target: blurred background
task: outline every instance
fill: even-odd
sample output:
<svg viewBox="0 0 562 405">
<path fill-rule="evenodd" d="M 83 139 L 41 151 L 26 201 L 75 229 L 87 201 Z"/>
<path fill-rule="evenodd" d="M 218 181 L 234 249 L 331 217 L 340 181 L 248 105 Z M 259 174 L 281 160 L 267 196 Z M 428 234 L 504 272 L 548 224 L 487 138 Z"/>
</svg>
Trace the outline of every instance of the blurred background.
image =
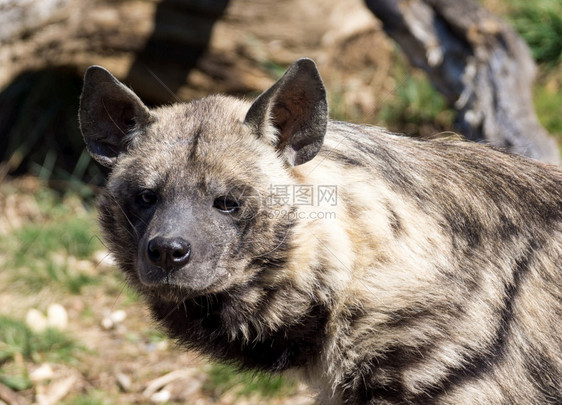
<svg viewBox="0 0 562 405">
<path fill-rule="evenodd" d="M 218 92 L 252 98 L 271 85 L 296 58 L 307 56 L 315 59 L 328 90 L 331 116 L 336 119 L 382 126 L 413 136 L 427 137 L 462 129 L 459 118 L 463 109 L 455 101 L 463 91 L 451 95 L 436 78 L 429 62 L 416 60 L 415 51 L 396 40 L 396 17 L 380 14 L 375 1 L 351 0 L 120 0 L 0 0 L 0 404 L 115 404 L 146 403 L 229 404 L 314 404 L 312 393 L 298 380 L 247 374 L 180 351 L 155 328 L 140 298 L 128 289 L 99 238 L 93 201 L 107 174 L 86 153 L 77 123 L 78 104 L 84 70 L 93 63 L 106 67 L 151 106 L 189 100 Z M 558 0 L 483 0 L 477 4 L 507 23 L 526 44 L 537 67 L 525 65 L 532 103 L 539 121 L 553 144 L 562 145 L 562 3 Z M 471 49 L 476 49 L 489 32 L 503 30 L 479 26 L 479 32 L 451 23 L 452 31 Z M 437 11 L 440 1 L 427 1 Z"/>
</svg>

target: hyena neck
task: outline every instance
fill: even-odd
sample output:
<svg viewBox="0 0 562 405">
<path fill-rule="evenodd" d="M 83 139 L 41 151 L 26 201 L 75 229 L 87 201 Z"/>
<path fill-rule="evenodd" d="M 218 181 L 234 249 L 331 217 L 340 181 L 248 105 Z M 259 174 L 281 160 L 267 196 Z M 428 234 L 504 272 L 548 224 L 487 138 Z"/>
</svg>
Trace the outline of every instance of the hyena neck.
<svg viewBox="0 0 562 405">
<path fill-rule="evenodd" d="M 268 306 L 270 300 L 266 299 L 262 301 L 261 307 L 249 307 L 240 297 L 244 291 L 230 291 L 226 293 L 186 300 L 179 305 L 164 303 L 158 300 L 150 304 L 155 319 L 167 329 L 169 335 L 185 347 L 224 361 L 249 369 L 273 372 L 278 372 L 294 368 L 301 368 L 314 361 L 320 351 L 320 345 L 325 339 L 325 332 L 329 311 L 324 305 L 310 303 L 305 311 L 296 316 L 281 316 L 276 327 L 259 322 L 265 314 L 272 311 Z M 283 287 L 264 291 L 264 295 L 283 294 Z"/>
</svg>

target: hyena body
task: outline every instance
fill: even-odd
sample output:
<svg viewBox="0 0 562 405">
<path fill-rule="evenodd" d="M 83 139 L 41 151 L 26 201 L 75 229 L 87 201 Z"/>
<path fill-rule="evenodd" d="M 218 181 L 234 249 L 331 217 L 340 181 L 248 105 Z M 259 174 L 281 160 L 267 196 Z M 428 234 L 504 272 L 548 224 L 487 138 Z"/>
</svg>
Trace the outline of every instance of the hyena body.
<svg viewBox="0 0 562 405">
<path fill-rule="evenodd" d="M 185 347 L 246 368 L 277 372 L 294 370 L 319 390 L 319 401 L 324 404 L 385 404 L 428 403 L 451 404 L 562 404 L 562 170 L 475 144 L 457 141 L 422 141 L 388 133 L 381 129 L 328 120 L 324 88 L 312 60 L 298 60 L 278 82 L 253 103 L 216 95 L 190 103 L 148 110 L 133 93 L 99 66 L 88 71 L 81 103 L 81 127 L 90 152 L 98 161 L 112 168 L 106 191 L 98 200 L 102 227 L 108 246 L 130 281 L 146 298 L 156 320 Z M 313 185 L 337 187 L 337 204 L 295 205 L 278 191 Z M 318 219 L 318 210 L 333 212 L 330 218 Z"/>
</svg>

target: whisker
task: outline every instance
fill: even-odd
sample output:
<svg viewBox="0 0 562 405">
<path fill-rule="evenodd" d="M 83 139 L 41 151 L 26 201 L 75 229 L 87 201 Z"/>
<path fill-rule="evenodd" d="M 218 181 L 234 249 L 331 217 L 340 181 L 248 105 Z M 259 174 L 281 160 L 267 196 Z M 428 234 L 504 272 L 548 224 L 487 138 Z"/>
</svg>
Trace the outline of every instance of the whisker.
<svg viewBox="0 0 562 405">
<path fill-rule="evenodd" d="M 185 300 L 181 301 L 173 307 L 161 321 L 162 322 L 166 321 L 179 307 L 183 304 L 186 311 L 185 302 L 188 299 L 186 298 Z"/>
<path fill-rule="evenodd" d="M 178 102 L 182 102 L 182 101 L 166 84 L 149 68 L 145 66 L 146 69 L 152 76 L 168 93 Z"/>
<path fill-rule="evenodd" d="M 123 215 L 124 216 L 134 232 L 134 234 L 131 233 L 127 230 L 131 236 L 138 239 L 140 237 L 134 225 L 130 219 L 129 218 L 125 211 L 119 203 L 119 202 L 112 194 L 108 194 L 113 200 Z"/>
<path fill-rule="evenodd" d="M 126 283 L 123 280 L 121 283 L 122 285 L 120 290 L 119 293 L 115 299 L 111 308 L 111 312 L 112 311 L 116 308 L 119 301 L 123 293 L 127 287 Z"/>
<path fill-rule="evenodd" d="M 120 132 L 125 136 L 127 136 L 127 133 L 122 130 L 120 126 L 116 123 L 108 110 L 103 100 L 102 99 L 102 104 L 104 109 L 107 114 L 107 115 L 111 121 Z"/>
</svg>

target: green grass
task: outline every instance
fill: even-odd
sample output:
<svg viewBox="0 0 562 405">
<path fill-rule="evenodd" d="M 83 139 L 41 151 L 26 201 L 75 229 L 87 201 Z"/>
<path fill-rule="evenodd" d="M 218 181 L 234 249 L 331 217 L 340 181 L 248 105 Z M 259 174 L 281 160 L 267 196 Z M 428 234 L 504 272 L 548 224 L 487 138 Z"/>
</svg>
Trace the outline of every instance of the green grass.
<svg viewBox="0 0 562 405">
<path fill-rule="evenodd" d="M 46 362 L 61 363 L 77 363 L 76 355 L 84 349 L 70 337 L 64 333 L 55 329 L 48 329 L 39 333 L 33 331 L 23 322 L 4 315 L 0 315 L 0 382 L 15 390 L 23 390 L 30 387 L 31 383 L 25 369 L 14 363 L 23 360 L 38 363 Z"/>
<path fill-rule="evenodd" d="M 68 399 L 69 400 L 64 401 L 64 405 L 108 405 L 112 403 L 107 397 L 107 393 L 100 390 L 91 390 L 84 394 L 78 395 Z"/>
<path fill-rule="evenodd" d="M 39 219 L 35 222 L 27 222 L 21 227 L 14 230 L 11 234 L 0 237 L 0 244 L 3 248 L 3 254 L 5 258 L 5 267 L 10 274 L 11 280 L 14 284 L 24 287 L 30 292 L 36 292 L 46 287 L 55 287 L 74 294 L 79 294 L 85 286 L 96 284 L 99 280 L 91 274 L 76 266 L 77 261 L 89 259 L 93 253 L 101 248 L 101 244 L 98 239 L 93 236 L 97 234 L 95 219 L 92 212 L 81 207 L 82 202 L 74 197 L 62 197 L 47 189 L 42 188 L 34 197 L 39 211 Z"/>
<path fill-rule="evenodd" d="M 0 315 L 0 363 L 14 360 L 19 354 L 23 359 L 38 362 L 49 362 L 70 363 L 74 361 L 76 350 L 81 347 L 71 338 L 64 333 L 58 330 L 49 328 L 40 333 L 34 332 L 23 322 L 4 315 Z"/>
<path fill-rule="evenodd" d="M 92 238 L 92 232 L 95 226 L 92 218 L 86 217 L 71 217 L 47 224 L 28 224 L 14 233 L 19 242 L 19 248 L 16 252 L 16 258 L 17 264 L 32 258 L 41 259 L 48 257 L 51 253 L 63 250 L 69 255 L 79 258 L 88 258 L 95 250 L 98 246 Z"/>
<path fill-rule="evenodd" d="M 12 369 L 0 367 L 0 383 L 1 383 L 15 391 L 22 391 L 31 388 L 32 384 L 26 372 L 20 369 L 12 367 Z"/>
<path fill-rule="evenodd" d="M 558 91 L 548 90 L 545 86 L 539 85 L 535 87 L 534 98 L 535 108 L 539 119 L 541 123 L 547 130 L 547 131 L 553 135 L 557 135 L 558 139 L 562 141 L 562 93 Z"/>
<path fill-rule="evenodd" d="M 535 109 L 541 123 L 549 133 L 557 137 L 562 146 L 562 96 L 559 88 L 562 84 L 562 76 L 560 76 L 560 67 L 562 63 L 562 2 L 558 0 L 538 0 L 531 2 L 523 0 L 508 0 L 510 11 L 507 17 L 517 31 L 528 44 L 535 60 L 539 67 L 539 78 L 534 89 L 534 99 Z"/>
<path fill-rule="evenodd" d="M 242 371 L 232 366 L 217 364 L 211 364 L 208 373 L 208 378 L 203 388 L 207 392 L 212 395 L 217 397 L 228 391 L 234 390 L 237 396 L 244 397 L 256 395 L 263 398 L 273 398 L 293 394 L 295 391 L 295 383 L 281 376 L 272 376 L 260 373 L 255 373 Z"/>
<path fill-rule="evenodd" d="M 8 266 L 19 271 L 15 271 L 13 279 L 15 283 L 23 283 L 33 291 L 37 291 L 48 285 L 57 285 L 74 294 L 79 294 L 83 287 L 96 283 L 96 277 L 81 272 L 70 265 L 74 262 L 69 258 L 84 259 L 90 257 L 95 250 L 99 249 L 99 242 L 91 236 L 95 234 L 95 224 L 92 218 L 71 216 L 43 224 L 30 223 L 17 230 L 8 238 L 12 241 L 5 241 L 10 250 L 11 260 L 8 261 Z"/>
<path fill-rule="evenodd" d="M 451 128 L 454 114 L 447 104 L 445 99 L 433 86 L 427 77 L 419 72 L 409 72 L 404 69 L 397 68 L 395 72 L 397 87 L 393 96 L 379 111 L 377 118 L 382 124 L 394 130 L 404 131 L 413 135 L 420 135 L 419 130 L 425 126 L 429 126 L 438 130 L 442 128 Z"/>
<path fill-rule="evenodd" d="M 526 41 L 529 45 L 536 61 L 548 68 L 552 68 L 562 63 L 562 2 L 559 0 L 539 0 L 533 1 L 515 0 L 511 0 L 510 3 L 512 10 L 509 17 L 515 28 Z"/>
<path fill-rule="evenodd" d="M 153 343 L 157 343 L 168 340 L 166 334 L 160 330 L 152 328 L 151 328 L 143 330 L 143 335 L 149 342 Z"/>
</svg>

